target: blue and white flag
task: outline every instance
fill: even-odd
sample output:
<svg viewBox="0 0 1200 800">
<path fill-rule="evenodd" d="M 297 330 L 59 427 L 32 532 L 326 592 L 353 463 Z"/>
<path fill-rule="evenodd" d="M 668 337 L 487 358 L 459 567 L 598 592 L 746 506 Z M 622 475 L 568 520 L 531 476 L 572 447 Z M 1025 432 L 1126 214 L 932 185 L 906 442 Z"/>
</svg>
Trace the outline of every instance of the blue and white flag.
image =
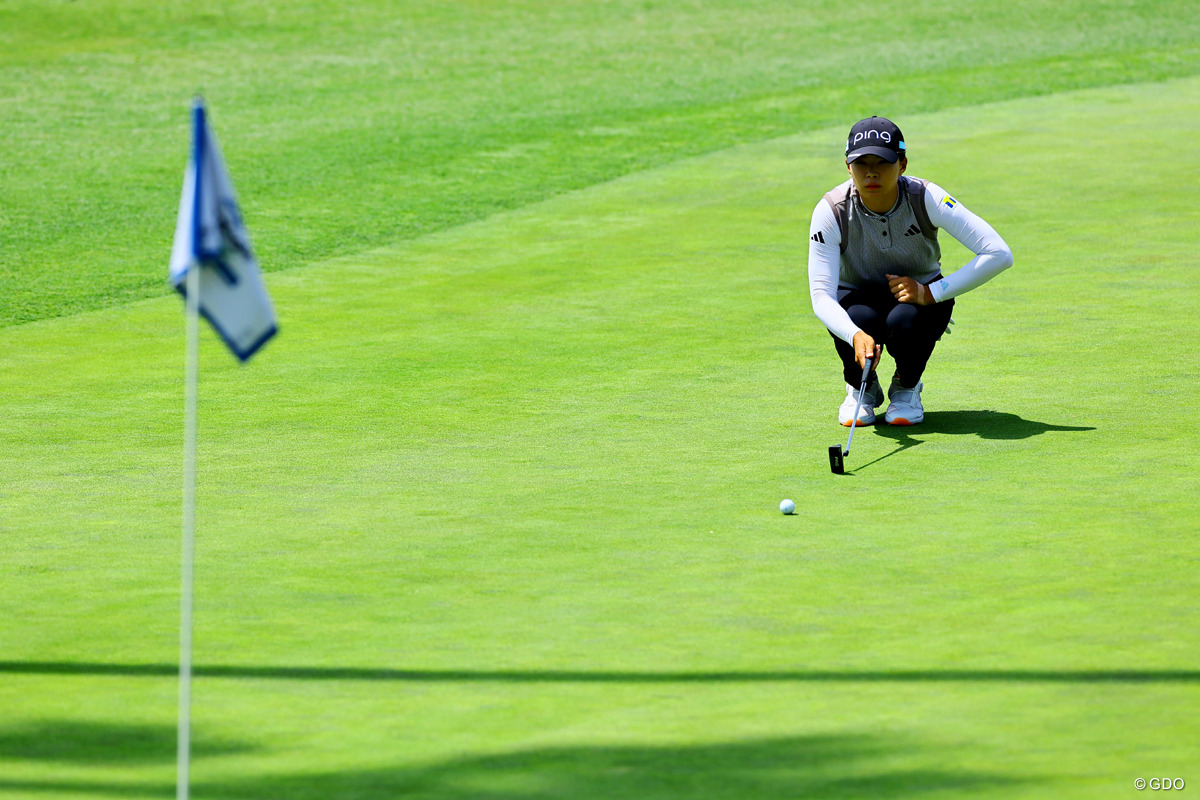
<svg viewBox="0 0 1200 800">
<path fill-rule="evenodd" d="M 188 272 L 199 269 L 199 310 L 239 359 L 246 361 L 277 332 L 276 319 L 244 226 L 232 184 L 215 137 L 207 124 L 203 101 L 197 98 L 193 110 L 193 149 L 186 169 L 168 277 L 176 289 L 186 297 Z"/>
</svg>

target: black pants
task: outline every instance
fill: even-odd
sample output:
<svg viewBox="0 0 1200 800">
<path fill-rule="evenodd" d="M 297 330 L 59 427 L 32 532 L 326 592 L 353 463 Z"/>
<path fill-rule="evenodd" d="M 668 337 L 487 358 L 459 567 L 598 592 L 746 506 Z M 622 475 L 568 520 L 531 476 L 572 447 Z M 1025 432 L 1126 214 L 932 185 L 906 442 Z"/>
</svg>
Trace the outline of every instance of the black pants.
<svg viewBox="0 0 1200 800">
<path fill-rule="evenodd" d="M 947 328 L 954 303 L 950 300 L 926 306 L 898 303 L 886 285 L 878 288 L 858 289 L 839 288 L 838 300 L 857 326 L 873 338 L 877 344 L 882 344 L 896 362 L 896 375 L 900 384 L 907 388 L 915 387 L 920 380 L 937 341 Z M 853 346 L 834 336 L 836 349 L 843 362 L 843 373 L 846 383 L 858 387 L 862 378 L 862 368 L 857 364 Z"/>
</svg>

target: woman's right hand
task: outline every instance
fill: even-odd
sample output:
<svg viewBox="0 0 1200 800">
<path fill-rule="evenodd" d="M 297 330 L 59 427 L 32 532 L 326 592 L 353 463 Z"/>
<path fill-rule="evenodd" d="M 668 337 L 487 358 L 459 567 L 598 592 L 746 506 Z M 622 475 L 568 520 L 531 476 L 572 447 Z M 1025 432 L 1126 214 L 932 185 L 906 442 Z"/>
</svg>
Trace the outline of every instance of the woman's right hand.
<svg viewBox="0 0 1200 800">
<path fill-rule="evenodd" d="M 859 330 L 853 337 L 853 343 L 856 361 L 860 367 L 865 367 L 865 360 L 870 357 L 873 362 L 873 366 L 877 366 L 882 350 L 882 346 L 875 343 L 874 339 L 863 331 Z"/>
</svg>

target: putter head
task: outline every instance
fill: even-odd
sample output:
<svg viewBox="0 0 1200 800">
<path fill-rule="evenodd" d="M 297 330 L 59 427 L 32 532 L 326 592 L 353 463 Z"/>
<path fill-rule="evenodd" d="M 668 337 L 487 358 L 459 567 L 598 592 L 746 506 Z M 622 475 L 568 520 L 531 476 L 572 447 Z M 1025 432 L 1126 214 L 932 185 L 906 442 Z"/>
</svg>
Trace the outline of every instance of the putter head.
<svg viewBox="0 0 1200 800">
<path fill-rule="evenodd" d="M 835 474 L 844 474 L 843 459 L 843 452 L 840 445 L 835 445 L 828 448 L 829 457 L 831 472 Z"/>
</svg>

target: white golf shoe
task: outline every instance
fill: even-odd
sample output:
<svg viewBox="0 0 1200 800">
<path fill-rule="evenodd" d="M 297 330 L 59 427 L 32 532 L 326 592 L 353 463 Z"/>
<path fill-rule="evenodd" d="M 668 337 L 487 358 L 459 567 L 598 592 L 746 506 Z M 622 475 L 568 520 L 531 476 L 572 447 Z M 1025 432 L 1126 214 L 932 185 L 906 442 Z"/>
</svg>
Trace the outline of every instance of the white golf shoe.
<svg viewBox="0 0 1200 800">
<path fill-rule="evenodd" d="M 884 397 L 882 388 L 876 376 L 872 375 L 858 412 L 858 426 L 871 425 L 877 420 L 874 409 L 882 405 Z M 847 396 L 840 406 L 838 415 L 839 423 L 844 426 L 849 427 L 854 417 L 855 409 L 858 404 L 858 387 L 846 384 Z"/>
<path fill-rule="evenodd" d="M 893 378 L 888 393 L 890 402 L 885 412 L 885 422 L 894 425 L 915 425 L 921 423 L 924 418 L 924 411 L 920 394 L 923 388 L 923 382 L 919 382 L 915 388 L 904 388 Z"/>
</svg>

